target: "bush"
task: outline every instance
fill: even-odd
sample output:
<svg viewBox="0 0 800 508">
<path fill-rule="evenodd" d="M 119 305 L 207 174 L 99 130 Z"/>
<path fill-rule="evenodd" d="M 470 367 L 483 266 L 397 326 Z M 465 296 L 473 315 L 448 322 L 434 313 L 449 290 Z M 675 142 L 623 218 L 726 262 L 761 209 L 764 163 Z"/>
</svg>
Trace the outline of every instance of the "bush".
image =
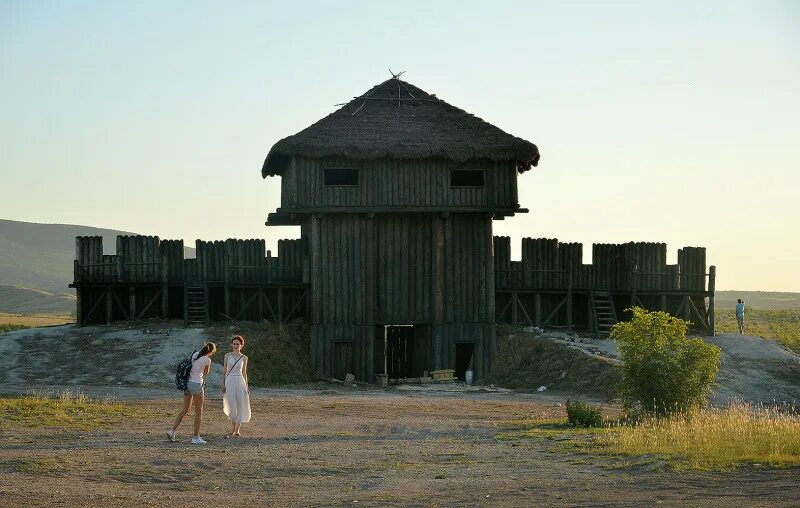
<svg viewBox="0 0 800 508">
<path fill-rule="evenodd" d="M 568 400 L 566 404 L 566 409 L 568 421 L 577 427 L 595 428 L 603 426 L 602 408 L 578 401 L 572 401 Z"/>
<path fill-rule="evenodd" d="M 625 409 L 638 409 L 658 415 L 680 412 L 703 406 L 720 365 L 720 349 L 698 338 L 686 339 L 686 331 L 689 323 L 663 312 L 650 312 L 637 307 L 628 310 L 633 313 L 632 321 L 616 323 L 612 328 L 611 338 L 617 341 L 619 353 L 623 362 L 620 392 Z"/>
</svg>

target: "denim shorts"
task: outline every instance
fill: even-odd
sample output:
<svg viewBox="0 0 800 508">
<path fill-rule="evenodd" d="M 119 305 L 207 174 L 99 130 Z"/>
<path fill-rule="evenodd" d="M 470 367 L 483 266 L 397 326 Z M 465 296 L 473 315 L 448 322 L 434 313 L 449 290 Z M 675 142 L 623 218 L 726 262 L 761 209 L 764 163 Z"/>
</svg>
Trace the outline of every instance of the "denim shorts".
<svg viewBox="0 0 800 508">
<path fill-rule="evenodd" d="M 204 395 L 204 386 L 200 383 L 188 381 L 187 383 L 187 387 L 183 394 L 188 395 Z"/>
</svg>

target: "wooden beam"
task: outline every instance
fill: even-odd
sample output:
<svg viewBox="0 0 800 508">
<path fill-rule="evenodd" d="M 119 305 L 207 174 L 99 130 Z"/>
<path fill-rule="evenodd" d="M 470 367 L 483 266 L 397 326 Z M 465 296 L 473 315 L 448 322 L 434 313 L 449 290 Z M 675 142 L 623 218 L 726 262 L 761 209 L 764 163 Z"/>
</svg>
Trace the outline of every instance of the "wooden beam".
<svg viewBox="0 0 800 508">
<path fill-rule="evenodd" d="M 105 297 L 106 307 L 106 324 L 110 324 L 112 322 L 113 314 L 112 295 L 112 291 L 108 290 L 110 291 L 106 291 Z"/>
<path fill-rule="evenodd" d="M 117 294 L 112 292 L 114 299 L 117 303 L 119 308 L 123 315 L 126 320 L 130 317 L 124 306 L 121 300 L 118 296 Z"/>
<path fill-rule="evenodd" d="M 701 324 L 708 330 L 709 326 L 704 317 L 702 313 L 698 310 L 691 297 L 687 297 L 692 310 L 694 311 L 696 315 L 700 320 Z"/>
<path fill-rule="evenodd" d="M 238 312 L 234 318 L 234 320 L 238 320 L 240 317 L 244 312 L 255 300 L 260 295 L 260 291 L 256 291 L 246 302 L 243 306 Z"/>
<path fill-rule="evenodd" d="M 143 309 L 139 315 L 138 314 L 138 319 L 142 319 L 146 312 L 152 307 L 154 303 L 160 299 L 162 292 L 160 288 L 159 290 L 156 294 Z"/>
<path fill-rule="evenodd" d="M 87 314 L 84 321 L 84 324 L 89 323 L 91 319 L 91 317 L 95 311 L 99 306 L 100 302 L 104 301 L 105 291 L 100 294 Z"/>
<path fill-rule="evenodd" d="M 286 317 L 286 321 L 290 321 L 289 320 L 294 313 L 299 307 L 301 302 L 304 302 L 307 296 L 307 291 L 304 291 L 295 303 L 287 314 Z"/>
<path fill-rule="evenodd" d="M 517 303 L 520 309 L 527 320 L 529 325 L 534 325 L 534 321 L 532 320 L 524 307 L 524 306 L 521 300 L 517 299 Z"/>
<path fill-rule="evenodd" d="M 709 297 L 708 320 L 708 335 L 712 337 L 715 336 L 715 285 L 716 267 L 713 265 L 709 267 L 708 292 Z"/>
<path fill-rule="evenodd" d="M 541 326 L 543 327 L 547 325 L 556 314 L 566 303 L 566 296 L 565 298 L 560 301 L 560 302 L 544 321 Z"/>
</svg>

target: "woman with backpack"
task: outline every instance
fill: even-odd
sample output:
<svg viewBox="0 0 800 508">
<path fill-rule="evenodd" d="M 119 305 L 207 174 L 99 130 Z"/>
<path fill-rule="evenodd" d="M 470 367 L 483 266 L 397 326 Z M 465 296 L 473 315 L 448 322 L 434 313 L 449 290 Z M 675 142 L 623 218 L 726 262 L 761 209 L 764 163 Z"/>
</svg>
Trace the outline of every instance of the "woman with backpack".
<svg viewBox="0 0 800 508">
<path fill-rule="evenodd" d="M 211 362 L 210 357 L 216 352 L 216 345 L 213 343 L 206 343 L 200 350 L 192 354 L 191 359 L 191 368 L 184 392 L 184 404 L 175 421 L 171 430 L 167 431 L 166 434 L 170 441 L 174 442 L 176 438 L 176 431 L 185 415 L 187 414 L 193 403 L 195 408 L 194 431 L 191 444 L 207 444 L 200 435 L 200 429 L 202 417 L 204 398 L 204 384 L 203 377 L 210 372 Z"/>
<path fill-rule="evenodd" d="M 237 334 L 230 341 L 232 351 L 226 354 L 224 358 L 224 369 L 222 382 L 223 402 L 223 410 L 232 422 L 232 431 L 227 437 L 239 438 L 241 424 L 250 421 L 251 413 L 247 372 L 248 358 L 241 351 L 244 346 L 244 338 Z"/>
</svg>

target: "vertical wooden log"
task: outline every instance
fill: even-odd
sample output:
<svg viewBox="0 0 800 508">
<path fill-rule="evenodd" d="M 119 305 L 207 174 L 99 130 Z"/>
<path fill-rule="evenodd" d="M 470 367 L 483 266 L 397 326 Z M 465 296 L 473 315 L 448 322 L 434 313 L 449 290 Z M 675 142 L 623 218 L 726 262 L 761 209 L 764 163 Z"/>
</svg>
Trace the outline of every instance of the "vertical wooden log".
<svg viewBox="0 0 800 508">
<path fill-rule="evenodd" d="M 207 281 L 204 281 L 203 288 L 204 293 L 205 313 L 205 321 L 208 322 L 210 321 L 210 313 L 209 290 L 209 286 Z"/>
<path fill-rule="evenodd" d="M 433 362 L 434 370 L 442 369 L 442 363 L 443 355 L 442 348 L 443 332 L 442 327 L 444 315 L 445 258 L 445 251 L 444 228 L 443 219 L 437 215 L 433 220 L 434 245 L 433 260 L 434 270 L 433 307 L 434 321 L 433 332 L 433 341 L 434 357 Z"/>
<path fill-rule="evenodd" d="M 512 314 L 511 317 L 512 324 L 517 325 L 518 323 L 518 296 L 516 291 L 514 291 L 511 296 L 512 300 L 511 309 Z"/>
<path fill-rule="evenodd" d="M 183 311 L 184 325 L 188 327 L 188 289 L 187 287 L 188 283 L 184 281 L 183 290 Z"/>
<path fill-rule="evenodd" d="M 83 326 L 83 311 L 82 307 L 83 301 L 83 289 L 80 287 L 76 287 L 76 322 L 78 326 Z"/>
<path fill-rule="evenodd" d="M 572 265 L 567 266 L 566 279 L 567 290 L 566 301 L 566 323 L 568 332 L 573 330 L 573 293 L 572 289 L 573 283 L 573 278 Z"/>
<path fill-rule="evenodd" d="M 665 294 L 661 294 L 660 297 L 660 310 L 663 312 L 667 312 L 667 295 Z"/>
<path fill-rule="evenodd" d="M 168 253 L 165 251 L 161 253 L 161 272 L 162 290 L 161 311 L 162 319 L 167 320 L 169 317 L 169 272 Z"/>
<path fill-rule="evenodd" d="M 542 320 L 542 308 L 541 293 L 534 293 L 534 320 L 535 326 L 541 326 Z"/>
<path fill-rule="evenodd" d="M 257 299 L 258 305 L 258 320 L 263 322 L 264 318 L 264 308 L 263 304 L 264 296 L 263 288 L 258 288 L 258 295 Z"/>
<path fill-rule="evenodd" d="M 136 299 L 136 290 L 135 286 L 131 285 L 129 287 L 129 319 L 136 319 L 137 315 L 136 310 L 137 312 Z"/>
<path fill-rule="evenodd" d="M 225 264 L 223 268 L 224 301 L 224 312 L 227 317 L 231 317 L 230 287 L 231 267 L 233 263 L 233 240 L 229 240 L 225 242 Z M 261 305 L 261 296 L 259 296 L 259 308 Z M 240 263 L 237 257 L 236 264 Z"/>
<path fill-rule="evenodd" d="M 277 316 L 280 323 L 284 322 L 284 314 L 283 310 L 284 306 L 284 295 L 283 288 L 279 286 L 278 290 L 277 299 Z"/>
<path fill-rule="evenodd" d="M 639 281 L 639 272 L 635 267 L 632 272 L 631 283 L 630 306 L 631 307 L 637 306 L 637 292 Z"/>
<path fill-rule="evenodd" d="M 709 302 L 708 313 L 708 335 L 712 337 L 715 336 L 715 285 L 716 267 L 712 264 L 709 268 L 708 291 Z"/>
<path fill-rule="evenodd" d="M 106 323 L 107 325 L 111 323 L 113 319 L 113 312 L 112 291 L 108 289 L 105 293 L 106 318 Z"/>
</svg>

